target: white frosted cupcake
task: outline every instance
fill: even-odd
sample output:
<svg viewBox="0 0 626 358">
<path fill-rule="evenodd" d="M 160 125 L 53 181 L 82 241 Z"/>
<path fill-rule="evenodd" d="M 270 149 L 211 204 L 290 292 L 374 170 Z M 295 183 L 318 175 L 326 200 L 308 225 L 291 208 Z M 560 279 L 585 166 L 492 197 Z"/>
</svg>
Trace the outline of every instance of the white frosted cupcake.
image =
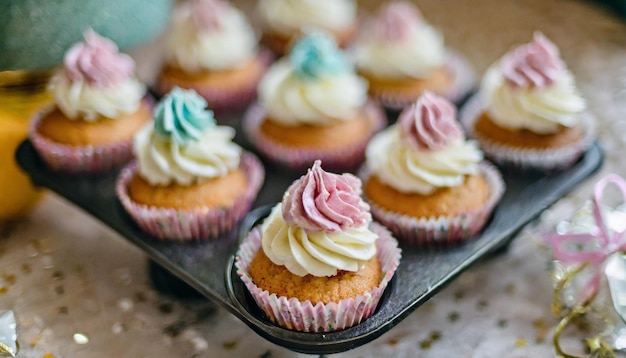
<svg viewBox="0 0 626 358">
<path fill-rule="evenodd" d="M 225 126 L 217 126 L 212 112 L 207 109 L 204 99 L 191 90 L 187 91 L 176 88 L 156 106 L 154 122 L 145 126 L 135 137 L 134 148 L 137 161 L 123 170 L 118 179 L 116 193 L 123 206 L 142 229 L 157 238 L 173 240 L 205 239 L 218 237 L 231 229 L 247 213 L 263 182 L 264 170 L 257 158 L 232 142 L 235 132 L 233 128 Z"/>
<path fill-rule="evenodd" d="M 51 169 L 72 174 L 99 173 L 114 169 L 128 162 L 132 157 L 132 138 L 137 131 L 151 119 L 152 100 L 145 97 L 146 87 L 134 75 L 135 63 L 129 55 L 118 53 L 118 48 L 111 40 L 101 37 L 92 30 L 87 30 L 84 35 L 84 41 L 76 44 L 68 50 L 65 56 L 63 68 L 54 75 L 49 84 L 49 88 L 54 98 L 54 106 L 45 110 L 35 118 L 29 134 L 34 146 L 44 161 Z"/>
<path fill-rule="evenodd" d="M 461 120 L 469 133 L 478 140 L 485 153 L 497 163 L 521 169 L 530 168 L 549 170 L 566 168 L 576 161 L 591 144 L 594 137 L 594 122 L 592 116 L 588 113 L 585 101 L 577 90 L 573 76 L 560 57 L 558 48 L 539 32 L 535 34 L 532 42 L 514 48 L 488 69 L 483 78 L 478 96 L 469 101 L 462 111 Z"/>
<path fill-rule="evenodd" d="M 448 100 L 426 92 L 412 105 L 404 109 L 396 124 L 377 134 L 368 145 L 366 152 L 366 162 L 360 173 L 364 183 L 364 195 L 372 207 L 373 217 L 391 229 L 398 238 L 414 244 L 448 244 L 470 239 L 481 230 L 504 191 L 504 184 L 497 169 L 483 160 L 483 155 L 475 141 L 465 141 L 463 132 L 456 120 L 456 109 Z"/>
<path fill-rule="evenodd" d="M 345 47 L 352 39 L 356 33 L 357 27 L 357 2 L 353 0 L 259 0 L 257 9 L 261 22 L 263 33 L 262 42 L 271 49 L 280 55 L 288 52 L 291 43 L 307 31 L 322 31 L 330 34 L 341 47 Z"/>
<path fill-rule="evenodd" d="M 385 125 L 386 119 L 381 108 L 367 100 L 367 83 L 355 73 L 353 68 L 331 38 L 320 33 L 309 33 L 294 45 L 289 55 L 273 64 L 259 86 L 259 104 L 252 107 L 245 116 L 243 126 L 246 134 L 258 151 L 272 161 L 294 169 L 308 168 L 317 159 L 321 159 L 329 169 L 344 171 L 356 168 L 362 161 L 365 146 L 373 134 Z"/>
<path fill-rule="evenodd" d="M 339 175 L 322 171 L 320 161 L 316 161 L 308 173 L 294 182 L 286 192 L 281 203 L 277 204 L 261 226 L 252 230 L 237 252 L 235 263 L 238 274 L 257 303 L 271 321 L 285 328 L 308 332 L 323 332 L 342 329 L 356 325 L 373 314 L 384 291 L 399 263 L 401 253 L 396 241 L 385 228 L 372 222 L 368 206 L 361 198 L 361 182 L 351 174 Z"/>
<path fill-rule="evenodd" d="M 190 0 L 179 5 L 173 15 L 172 23 L 166 39 L 166 63 L 157 82 L 157 91 L 163 94 L 168 92 L 175 86 L 183 88 L 193 89 L 206 99 L 212 109 L 219 111 L 226 111 L 244 107 L 256 98 L 256 87 L 272 59 L 268 51 L 259 49 L 254 31 L 243 13 L 226 1 L 218 0 Z"/>
<path fill-rule="evenodd" d="M 464 60 L 446 49 L 443 35 L 426 21 L 413 3 L 408 1 L 393 1 L 384 4 L 375 16 L 363 28 L 353 47 L 357 71 L 369 81 L 369 94 L 379 102 L 389 107 L 400 108 L 412 103 L 426 90 L 443 96 L 455 102 L 464 97 L 473 85 L 474 79 L 472 71 Z"/>
</svg>

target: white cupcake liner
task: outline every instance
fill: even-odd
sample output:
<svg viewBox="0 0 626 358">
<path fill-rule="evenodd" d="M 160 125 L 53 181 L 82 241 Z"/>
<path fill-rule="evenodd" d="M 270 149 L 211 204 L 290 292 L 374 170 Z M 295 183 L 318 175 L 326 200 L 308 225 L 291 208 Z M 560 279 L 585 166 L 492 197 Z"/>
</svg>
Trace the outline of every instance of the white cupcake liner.
<svg viewBox="0 0 626 358">
<path fill-rule="evenodd" d="M 55 106 L 50 106 L 36 114 L 31 123 L 29 130 L 29 138 L 41 158 L 44 162 L 51 170 L 73 175 L 90 174 L 97 174 L 117 169 L 130 161 L 133 157 L 132 147 L 133 143 L 132 139 L 115 142 L 110 144 L 77 146 L 59 143 L 49 139 L 39 133 L 38 128 L 43 118 L 53 110 Z M 142 100 L 147 102 L 152 107 L 152 99 L 148 97 Z"/>
<path fill-rule="evenodd" d="M 469 137 L 474 138 L 478 141 L 486 156 L 500 166 L 523 170 L 535 169 L 547 172 L 565 169 L 573 165 L 592 144 L 595 137 L 595 118 L 588 112 L 583 113 L 581 117 L 581 125 L 583 136 L 580 140 L 557 149 L 530 149 L 518 148 L 497 143 L 486 137 L 482 136 L 474 130 L 475 123 L 484 111 L 486 107 L 479 94 L 476 94 L 464 105 L 459 114 L 460 121 Z"/>
<path fill-rule="evenodd" d="M 374 134 L 386 126 L 387 120 L 382 108 L 371 102 L 367 102 L 363 110 L 371 124 L 371 131 L 367 137 L 363 138 L 363 141 L 349 148 L 335 149 L 296 147 L 285 145 L 268 138 L 261 133 L 260 126 L 266 118 L 266 110 L 259 104 L 253 104 L 245 114 L 243 122 L 243 130 L 248 139 L 261 154 L 273 162 L 293 170 L 299 170 L 310 167 L 316 159 L 321 159 L 326 169 L 334 171 L 349 171 L 355 169 L 363 162 L 365 147 Z"/>
<path fill-rule="evenodd" d="M 481 231 L 505 191 L 505 185 L 501 175 L 497 168 L 484 160 L 479 167 L 480 173 L 485 179 L 490 190 L 490 194 L 486 202 L 482 207 L 472 211 L 452 216 L 426 217 L 419 218 L 397 213 L 381 207 L 364 195 L 366 200 L 370 205 L 372 214 L 376 220 L 389 228 L 400 241 L 412 245 L 432 245 L 442 246 L 456 244 L 470 239 Z M 366 166 L 363 166 L 359 172 L 359 176 L 365 183 L 371 174 Z"/>
<path fill-rule="evenodd" d="M 261 62 L 263 68 L 252 78 L 248 82 L 241 86 L 236 88 L 227 88 L 204 85 L 199 83 L 189 88 L 194 90 L 201 96 L 207 100 L 210 109 L 219 113 L 226 112 L 237 109 L 242 109 L 255 100 L 257 96 L 257 87 L 263 76 L 269 67 L 273 60 L 273 54 L 267 49 L 262 49 L 257 56 L 257 60 Z M 173 87 L 182 85 L 175 81 L 161 77 L 157 82 L 155 89 L 157 93 L 162 96 L 170 92 Z"/>
<path fill-rule="evenodd" d="M 459 104 L 472 90 L 476 84 L 476 78 L 475 73 L 468 61 L 460 54 L 451 50 L 447 50 L 447 61 L 445 65 L 450 71 L 453 77 L 453 81 L 448 90 L 440 95 L 454 103 Z M 382 90 L 378 91 L 372 91 L 370 87 L 370 96 L 377 102 L 387 108 L 399 110 L 415 102 L 419 96 L 410 95 L 406 95 L 399 93 L 388 93 Z"/>
<path fill-rule="evenodd" d="M 328 303 L 319 302 L 314 304 L 308 300 L 304 301 L 283 296 L 278 296 L 260 288 L 252 280 L 249 273 L 249 265 L 256 254 L 261 248 L 261 228 L 257 226 L 249 234 L 240 247 L 236 255 L 235 264 L 239 276 L 259 307 L 265 312 L 269 320 L 280 326 L 293 330 L 307 332 L 327 332 L 347 328 L 358 324 L 374 313 L 383 294 L 385 289 L 393 276 L 399 264 L 401 253 L 397 241 L 386 228 L 376 223 L 371 223 L 371 229 L 380 236 L 377 242 L 377 256 L 381 264 L 382 278 L 378 286 L 356 297 Z"/>
<path fill-rule="evenodd" d="M 128 187 L 133 177 L 137 173 L 136 162 L 131 163 L 121 171 L 116 184 L 116 195 L 124 208 L 142 230 L 159 239 L 185 241 L 191 240 L 214 239 L 233 228 L 237 222 L 247 214 L 264 181 L 264 168 L 256 156 L 245 151 L 241 157 L 240 169 L 245 173 L 248 181 L 246 190 L 230 207 L 210 208 L 205 207 L 188 210 L 155 207 L 134 202 L 129 196 Z"/>
</svg>

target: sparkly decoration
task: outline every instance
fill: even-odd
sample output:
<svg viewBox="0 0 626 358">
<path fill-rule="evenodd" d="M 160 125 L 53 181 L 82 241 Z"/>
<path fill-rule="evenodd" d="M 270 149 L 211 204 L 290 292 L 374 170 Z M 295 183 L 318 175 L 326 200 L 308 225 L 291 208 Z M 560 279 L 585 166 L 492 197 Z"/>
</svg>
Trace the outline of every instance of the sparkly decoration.
<svg viewBox="0 0 626 358">
<path fill-rule="evenodd" d="M 19 347 L 17 341 L 16 322 L 15 317 L 12 311 L 0 311 L 0 357 L 16 357 Z"/>
<path fill-rule="evenodd" d="M 89 337 L 86 335 L 82 333 L 75 333 L 73 336 L 73 338 L 76 344 L 83 345 L 89 343 Z"/>
<path fill-rule="evenodd" d="M 626 202 L 626 180 L 614 174 L 609 174 L 596 184 L 593 197 L 590 204 L 580 209 L 569 222 L 558 225 L 556 231 L 545 236 L 547 242 L 551 245 L 556 262 L 552 275 L 555 282 L 554 296 L 552 304 L 552 312 L 561 319 L 554 332 L 553 342 L 557 355 L 568 358 L 575 357 L 564 352 L 560 345 L 561 334 L 570 323 L 575 323 L 591 311 L 593 303 L 601 290 L 603 279 L 606 278 L 614 309 L 603 316 L 619 315 L 622 321 L 626 319 L 626 235 L 626 212 L 623 207 Z M 600 339 L 601 331 L 589 338 L 584 342 L 591 353 L 591 357 L 615 357 L 613 347 Z M 603 201 L 608 184 L 612 184 L 618 189 L 623 203 L 616 208 L 610 208 Z M 614 324 L 609 317 L 602 317 L 603 322 L 610 327 Z M 575 284 L 582 283 L 579 287 Z M 618 331 L 617 336 L 621 336 Z"/>
</svg>

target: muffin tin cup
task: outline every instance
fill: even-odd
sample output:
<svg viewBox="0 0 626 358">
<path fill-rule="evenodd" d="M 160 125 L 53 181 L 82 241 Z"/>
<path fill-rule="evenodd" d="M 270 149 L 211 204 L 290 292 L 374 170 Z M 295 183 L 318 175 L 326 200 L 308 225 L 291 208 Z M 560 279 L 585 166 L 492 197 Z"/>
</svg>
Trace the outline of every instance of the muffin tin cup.
<svg viewBox="0 0 626 358">
<path fill-rule="evenodd" d="M 475 138 L 479 143 L 486 156 L 498 165 L 508 169 L 521 170 L 536 170 L 547 172 L 566 169 L 574 164 L 593 143 L 595 136 L 595 120 L 590 113 L 584 113 L 581 117 L 581 125 L 583 136 L 580 140 L 557 149 L 529 149 L 512 147 L 497 143 L 475 132 L 474 127 L 475 123 L 485 109 L 485 105 L 479 94 L 475 94 L 460 111 L 459 118 L 469 137 Z"/>
<path fill-rule="evenodd" d="M 104 145 L 96 145 L 76 146 L 55 142 L 40 134 L 38 128 L 42 120 L 54 107 L 49 107 L 40 112 L 34 117 L 29 130 L 29 137 L 40 156 L 47 166 L 54 171 L 61 172 L 72 175 L 91 174 L 101 173 L 117 169 L 127 163 L 133 158 L 132 145 L 132 140 L 126 140 Z"/>
<path fill-rule="evenodd" d="M 256 60 L 260 62 L 263 68 L 255 76 L 250 78 L 248 82 L 238 87 L 217 87 L 213 85 L 203 85 L 199 83 L 191 87 L 201 96 L 206 99 L 211 109 L 217 112 L 226 112 L 244 107 L 254 101 L 257 96 L 257 87 L 261 79 L 272 62 L 273 58 L 272 52 L 266 49 L 260 50 Z M 160 78 L 155 89 L 161 96 L 167 93 L 176 86 L 181 86 L 176 81 Z"/>
<path fill-rule="evenodd" d="M 315 160 L 321 159 L 325 168 L 332 171 L 348 171 L 356 169 L 363 162 L 365 147 L 374 134 L 383 128 L 387 123 L 386 116 L 381 107 L 369 101 L 364 107 L 365 114 L 371 123 L 371 133 L 358 144 L 349 148 L 336 149 L 320 148 L 299 148 L 282 144 L 264 136 L 259 128 L 266 117 L 266 110 L 259 104 L 255 104 L 250 107 L 245 115 L 242 125 L 245 135 L 261 154 L 273 162 L 285 167 L 290 170 L 300 170 L 310 167 Z"/>
<path fill-rule="evenodd" d="M 453 76 L 453 82 L 450 87 L 445 93 L 441 93 L 442 96 L 454 103 L 458 104 L 462 102 L 474 87 L 476 81 L 476 77 L 474 72 L 467 60 L 460 54 L 451 50 L 447 50 L 447 60 L 445 65 Z M 373 99 L 384 107 L 391 109 L 399 110 L 415 102 L 419 96 L 415 96 L 414 94 L 390 93 L 383 91 L 373 91 L 370 87 L 370 94 Z"/>
<path fill-rule="evenodd" d="M 248 181 L 247 189 L 230 207 L 210 208 L 200 208 L 192 210 L 179 210 L 172 208 L 162 208 L 136 203 L 129 196 L 128 187 L 137 170 L 135 161 L 122 170 L 116 183 L 116 194 L 124 208 L 143 231 L 157 238 L 165 240 L 188 241 L 193 240 L 214 239 L 232 229 L 240 219 L 244 217 L 249 210 L 264 181 L 264 169 L 260 161 L 252 153 L 244 152 L 241 158 L 240 168 L 244 171 Z"/>
<path fill-rule="evenodd" d="M 480 165 L 480 173 L 485 179 L 490 189 L 490 196 L 482 207 L 473 211 L 452 216 L 446 216 L 423 218 L 418 218 L 393 212 L 381 207 L 366 197 L 366 201 L 370 204 L 372 214 L 376 220 L 389 228 L 400 241 L 411 245 L 426 246 L 440 246 L 453 245 L 470 239 L 478 234 L 482 230 L 498 202 L 505 192 L 505 185 L 501 175 L 497 168 L 484 160 Z M 371 174 L 364 165 L 359 172 L 359 176 L 365 183 Z"/>
<path fill-rule="evenodd" d="M 392 278 L 400 262 L 401 254 L 397 241 L 386 228 L 376 223 L 371 223 L 371 229 L 380 236 L 377 241 L 377 256 L 381 263 L 382 277 L 380 284 L 376 287 L 354 298 L 342 300 L 325 304 L 321 302 L 314 304 L 309 301 L 301 301 L 296 298 L 280 297 L 256 286 L 249 275 L 249 265 L 256 254 L 261 248 L 261 228 L 257 227 L 251 231 L 240 247 L 235 257 L 235 267 L 239 276 L 257 304 L 272 322 L 282 327 L 293 330 L 305 332 L 327 332 L 344 329 L 358 324 L 373 314 L 388 284 Z"/>
</svg>

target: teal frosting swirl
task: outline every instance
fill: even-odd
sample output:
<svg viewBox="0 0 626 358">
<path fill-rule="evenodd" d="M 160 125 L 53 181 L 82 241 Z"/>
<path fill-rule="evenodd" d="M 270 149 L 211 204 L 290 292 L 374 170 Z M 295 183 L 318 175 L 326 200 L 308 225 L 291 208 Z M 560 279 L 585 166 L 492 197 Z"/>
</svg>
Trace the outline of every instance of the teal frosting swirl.
<svg viewBox="0 0 626 358">
<path fill-rule="evenodd" d="M 154 126 L 156 134 L 165 139 L 173 140 L 179 145 L 184 146 L 193 141 L 198 141 L 202 135 L 205 129 L 215 126 L 216 122 L 212 111 L 206 109 L 208 103 L 193 90 L 184 90 L 176 86 L 170 93 L 163 98 L 155 108 L 154 117 Z"/>
<path fill-rule="evenodd" d="M 338 47 L 333 38 L 321 33 L 313 32 L 307 34 L 294 45 L 289 55 L 289 59 L 296 73 L 302 77 L 316 79 L 321 77 L 343 73 L 352 71 L 352 66 Z"/>
</svg>

